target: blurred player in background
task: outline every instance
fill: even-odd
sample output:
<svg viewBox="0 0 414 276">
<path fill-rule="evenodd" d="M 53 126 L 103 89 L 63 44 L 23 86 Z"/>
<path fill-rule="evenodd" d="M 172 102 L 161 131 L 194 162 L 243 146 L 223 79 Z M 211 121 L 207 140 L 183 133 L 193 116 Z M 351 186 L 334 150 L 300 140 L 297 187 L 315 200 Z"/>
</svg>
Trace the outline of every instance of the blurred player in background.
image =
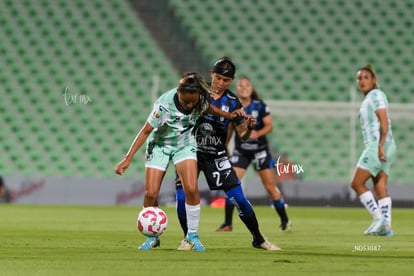
<svg viewBox="0 0 414 276">
<path fill-rule="evenodd" d="M 10 202 L 10 194 L 8 189 L 3 178 L 3 177 L 0 176 L 0 203 L 6 203 Z"/>
<path fill-rule="evenodd" d="M 260 232 L 258 222 L 254 211 L 250 203 L 245 196 L 241 186 L 241 182 L 231 165 L 227 151 L 227 145 L 234 126 L 237 134 L 243 139 L 247 139 L 250 135 L 255 123 L 254 118 L 250 116 L 247 120 L 243 117 L 236 118 L 232 125 L 228 119 L 223 117 L 208 115 L 204 115 L 199 118 L 194 129 L 197 142 L 197 155 L 199 170 L 204 172 L 210 190 L 223 190 L 237 208 L 239 213 L 240 218 L 253 236 L 252 246 L 267 250 L 280 250 L 280 248 L 266 240 Z M 223 57 L 216 61 L 213 68 L 210 72 L 211 80 L 211 90 L 212 104 L 224 111 L 242 110 L 242 106 L 236 95 L 229 90 L 228 88 L 234 79 L 236 70 L 234 63 L 227 57 Z M 180 177 L 176 182 L 177 213 L 184 233 L 187 233 L 185 208 L 183 208 L 185 200 L 185 196 L 181 184 Z M 192 246 L 184 239 L 178 250 L 188 250 Z"/>
<path fill-rule="evenodd" d="M 147 140 L 145 168 L 146 168 L 144 207 L 157 206 L 160 187 L 170 160 L 174 163 L 176 171 L 182 180 L 186 196 L 185 208 L 187 216 L 188 228 L 187 239 L 193 246 L 193 251 L 204 251 L 205 249 L 199 239 L 197 232 L 199 226 L 200 208 L 200 197 L 198 189 L 197 177 L 198 171 L 197 165 L 196 144 L 192 131 L 196 121 L 200 115 L 209 112 L 231 119 L 243 113 L 238 112 L 234 115 L 222 111 L 210 104 L 209 85 L 196 73 L 185 73 L 179 81 L 179 86 L 161 95 L 155 103 L 154 107 L 145 124 L 138 133 L 124 159 L 116 165 L 115 170 L 117 174 L 122 175 L 129 166 L 134 155 Z M 150 237 L 138 248 L 141 250 L 149 250 L 160 245 L 160 237 Z"/>
<path fill-rule="evenodd" d="M 392 236 L 391 223 L 391 208 L 392 202 L 387 190 L 388 176 L 390 172 L 390 167 L 394 160 L 396 151 L 396 147 L 392 132 L 390 119 L 388 111 L 388 101 L 384 92 L 380 90 L 375 71 L 373 66 L 369 64 L 360 69 L 357 73 L 357 84 L 365 96 L 360 108 L 359 116 L 365 148 L 360 157 L 356 167 L 352 182 L 352 187 L 359 197 L 360 201 L 373 217 L 373 222 L 365 232 L 366 235 Z M 374 190 L 378 203 L 370 190 L 366 186 L 366 182 L 371 178 L 374 185 Z"/>
<path fill-rule="evenodd" d="M 252 163 L 255 170 L 259 175 L 266 190 L 272 199 L 272 203 L 276 211 L 280 218 L 280 227 L 282 231 L 291 230 L 291 224 L 287 215 L 285 207 L 285 203 L 281 193 L 277 186 L 278 179 L 275 173 L 275 162 L 270 151 L 266 135 L 273 130 L 272 116 L 266 104 L 260 99 L 249 78 L 243 77 L 238 80 L 236 87 L 236 91 L 240 101 L 246 114 L 254 117 L 256 122 L 249 139 L 245 140 L 241 139 L 238 135 L 235 135 L 235 147 L 231 159 L 232 165 L 239 179 L 242 179 L 248 167 Z M 232 231 L 232 217 L 234 206 L 230 200 L 226 197 L 225 210 L 225 218 L 224 222 L 216 231 Z"/>
</svg>

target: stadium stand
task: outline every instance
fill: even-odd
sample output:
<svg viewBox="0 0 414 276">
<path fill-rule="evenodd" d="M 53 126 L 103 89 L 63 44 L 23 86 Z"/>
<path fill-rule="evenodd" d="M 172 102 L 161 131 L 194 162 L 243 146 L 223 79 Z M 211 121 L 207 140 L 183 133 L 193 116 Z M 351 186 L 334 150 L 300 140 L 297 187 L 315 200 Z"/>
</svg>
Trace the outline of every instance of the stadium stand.
<svg viewBox="0 0 414 276">
<path fill-rule="evenodd" d="M 3 175 L 52 175 L 98 177 L 113 176 L 113 167 L 125 151 L 152 107 L 151 91 L 158 93 L 175 86 L 179 72 L 127 1 L 45 1 L 6 1 L 0 1 L 0 50 L 3 68 L 0 72 L 2 130 L 0 134 L 0 145 L 5 155 L 0 161 L 0 170 Z M 218 0 L 206 1 L 170 0 L 167 7 L 182 24 L 181 31 L 186 32 L 210 63 L 221 55 L 230 55 L 238 64 L 238 76 L 247 75 L 252 79 L 260 95 L 267 100 L 323 102 L 348 102 L 351 98 L 350 87 L 354 82 L 356 68 L 368 62 L 373 63 L 377 68 L 381 83 L 391 103 L 412 103 L 414 95 L 412 56 L 414 37 L 413 29 L 414 19 L 409 12 L 414 9 L 412 1 L 328 1 Z M 280 152 L 288 151 L 291 158 L 304 166 L 306 181 L 349 181 L 350 118 L 316 117 L 312 119 L 282 114 L 275 118 L 275 130 L 271 137 L 274 145 Z M 399 149 L 398 163 L 395 167 L 394 181 L 411 184 L 414 174 L 407 164 L 412 164 L 414 124 L 408 117 L 402 117 L 393 121 Z M 133 169 L 142 174 L 142 160 L 137 160 Z M 356 152 L 362 147 L 357 135 Z"/>
<path fill-rule="evenodd" d="M 413 7 L 413 1 L 395 1 L 384 3 L 376 0 L 364 1 L 284 1 L 230 0 L 195 2 L 187 0 L 171 0 L 170 5 L 181 19 L 189 32 L 195 37 L 208 59 L 213 60 L 218 56 L 229 55 L 237 62 L 239 76 L 245 75 L 250 77 L 262 98 L 270 100 L 293 101 L 327 102 L 324 108 L 329 109 L 329 102 L 349 102 L 352 98 L 350 88 L 355 82 L 356 69 L 368 62 L 376 66 L 382 88 L 386 91 L 391 103 L 411 103 L 414 98 L 414 86 L 412 82 L 413 66 L 409 64 L 413 53 L 413 18 L 408 14 Z M 282 152 L 287 151 L 293 159 L 307 167 L 306 179 L 330 181 L 349 181 L 350 169 L 357 161 L 350 159 L 350 127 L 351 119 L 347 113 L 343 118 L 333 118 L 327 113 L 325 118 L 305 118 L 299 114 L 287 115 L 280 111 L 274 121 L 276 127 L 272 137 L 273 144 Z M 412 128 L 407 116 L 402 120 L 395 118 L 394 122 L 395 134 L 399 147 L 401 163 L 411 163 L 406 153 L 412 153 L 411 147 L 407 143 L 405 127 Z M 414 174 L 404 166 L 396 165 L 393 182 L 410 182 Z M 355 152 L 359 153 L 362 147 L 359 129 L 355 128 L 356 138 Z M 288 103 L 283 108 L 287 110 L 292 108 Z M 356 96 L 356 102 L 360 101 L 362 97 Z"/>
<path fill-rule="evenodd" d="M 0 134 L 1 146 L 4 153 L 0 163 L 1 174 L 84 176 L 111 176 L 115 165 L 126 151 L 140 126 L 144 123 L 152 105 L 151 91 L 157 88 L 157 93 L 175 86 L 178 74 L 127 3 L 114 1 L 0 1 L 1 15 L 0 50 L 4 64 L 0 74 L 2 99 L 0 104 L 3 126 Z M 156 75 L 160 79 L 159 84 L 153 81 Z M 135 166 L 139 172 L 143 166 Z"/>
</svg>

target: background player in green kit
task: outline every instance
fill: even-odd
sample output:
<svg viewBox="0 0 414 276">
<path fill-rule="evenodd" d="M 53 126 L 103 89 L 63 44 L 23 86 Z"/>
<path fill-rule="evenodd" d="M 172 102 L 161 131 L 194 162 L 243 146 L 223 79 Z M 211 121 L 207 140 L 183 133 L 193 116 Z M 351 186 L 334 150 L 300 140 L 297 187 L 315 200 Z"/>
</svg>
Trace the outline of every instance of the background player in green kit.
<svg viewBox="0 0 414 276">
<path fill-rule="evenodd" d="M 134 155 L 147 140 L 145 169 L 146 168 L 144 207 L 157 206 L 160 187 L 170 160 L 174 163 L 177 173 L 182 180 L 186 196 L 186 205 L 188 228 L 187 240 L 192 243 L 194 251 L 205 251 L 204 247 L 200 241 L 197 232 L 199 226 L 200 208 L 200 197 L 197 184 L 198 171 L 195 139 L 192 130 L 198 117 L 205 113 L 211 113 L 231 119 L 244 114 L 239 111 L 231 113 L 224 112 L 210 104 L 209 85 L 195 72 L 184 74 L 179 82 L 179 86 L 161 95 L 155 103 L 154 107 L 145 124 L 138 133 L 124 159 L 116 165 L 115 170 L 117 174 L 122 175 L 129 166 Z M 144 250 L 149 250 L 160 245 L 160 237 L 147 237 L 147 240 L 137 249 Z"/>
<path fill-rule="evenodd" d="M 373 222 L 365 232 L 366 235 L 371 235 L 390 236 L 393 234 L 391 228 L 391 199 L 388 194 L 387 187 L 388 176 L 390 171 L 390 167 L 395 157 L 396 147 L 392 133 L 390 118 L 388 112 L 388 101 L 386 95 L 379 88 L 374 68 L 368 64 L 360 69 L 357 74 L 357 82 L 360 89 L 365 96 L 360 108 L 359 116 L 365 148 L 359 159 L 352 182 L 352 187 L 359 197 L 361 202 L 373 217 Z M 379 203 L 377 203 L 371 191 L 366 187 L 366 183 L 371 177 L 375 188 L 374 190 Z"/>
</svg>

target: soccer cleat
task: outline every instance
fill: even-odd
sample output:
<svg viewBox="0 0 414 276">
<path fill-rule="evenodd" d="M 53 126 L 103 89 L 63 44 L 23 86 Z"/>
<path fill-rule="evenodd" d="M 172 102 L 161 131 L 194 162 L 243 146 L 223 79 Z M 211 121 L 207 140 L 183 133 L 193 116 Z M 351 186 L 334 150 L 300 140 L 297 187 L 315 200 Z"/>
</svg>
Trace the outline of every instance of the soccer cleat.
<svg viewBox="0 0 414 276">
<path fill-rule="evenodd" d="M 259 244 L 254 241 L 252 243 L 253 247 L 270 251 L 278 251 L 283 250 L 277 246 L 266 240 L 265 241 Z"/>
<path fill-rule="evenodd" d="M 189 250 L 201 252 L 203 252 L 207 250 L 205 248 L 199 239 L 199 237 L 197 233 L 188 233 L 186 237 L 182 242 L 178 250 L 188 251 Z"/>
<path fill-rule="evenodd" d="M 228 232 L 232 231 L 232 225 L 223 224 L 218 228 L 217 227 L 216 231 L 221 232 Z"/>
<path fill-rule="evenodd" d="M 183 239 L 181 242 L 180 246 L 178 248 L 179 251 L 188 251 L 192 250 L 193 246 L 192 244 L 187 241 L 187 239 Z"/>
<path fill-rule="evenodd" d="M 383 218 L 381 226 L 378 231 L 372 233 L 372 235 L 379 236 L 386 236 L 390 237 L 393 236 L 393 231 L 391 229 L 391 225 L 384 219 Z"/>
<path fill-rule="evenodd" d="M 160 246 L 160 241 L 159 237 L 147 237 L 147 239 L 142 245 L 137 248 L 140 250 L 150 250 L 156 247 Z"/>
<path fill-rule="evenodd" d="M 280 226 L 281 230 L 281 231 L 286 232 L 291 231 L 292 229 L 292 225 L 291 221 L 286 221 L 288 222 L 282 222 Z"/>
<path fill-rule="evenodd" d="M 377 233 L 381 232 L 382 227 L 383 229 L 383 224 L 386 223 L 385 219 L 381 217 L 382 218 L 376 219 L 374 219 L 370 226 L 368 228 L 364 233 L 366 235 L 377 235 Z"/>
</svg>

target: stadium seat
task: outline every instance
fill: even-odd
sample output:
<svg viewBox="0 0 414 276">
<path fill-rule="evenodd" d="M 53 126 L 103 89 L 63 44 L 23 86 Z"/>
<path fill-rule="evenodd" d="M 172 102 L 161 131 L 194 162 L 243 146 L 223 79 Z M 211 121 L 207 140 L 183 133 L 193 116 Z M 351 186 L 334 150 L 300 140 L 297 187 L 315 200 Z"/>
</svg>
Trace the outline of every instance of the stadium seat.
<svg viewBox="0 0 414 276">
<path fill-rule="evenodd" d="M 112 176 L 115 163 L 124 154 L 139 128 L 145 121 L 153 103 L 151 92 L 155 85 L 159 85 L 156 92 L 160 93 L 176 85 L 178 73 L 129 4 L 121 1 L 0 1 L 1 18 L 0 51 L 5 66 L 0 73 L 0 85 L 4 94 L 0 103 L 0 110 L 5 126 L 0 133 L 0 148 L 4 150 L 6 157 L 0 160 L 0 169 L 3 174 L 83 176 L 99 177 Z M 412 55 L 413 36 L 406 33 L 414 26 L 414 19 L 410 13 L 414 6 L 410 1 L 391 1 L 372 7 L 374 1 L 359 1 L 357 10 L 354 1 L 283 1 L 215 0 L 209 1 L 169 0 L 168 6 L 202 51 L 205 59 L 212 62 L 220 56 L 230 55 L 238 66 L 237 76 L 249 76 L 262 99 L 304 101 L 346 102 L 350 100 L 349 87 L 355 83 L 356 69 L 368 62 L 376 66 L 381 85 L 392 103 L 411 103 L 414 98 Z M 314 118 L 308 122 L 297 118 L 275 118 L 275 130 L 270 141 L 281 150 L 287 151 L 294 160 L 303 163 L 307 180 L 348 181 L 349 170 L 353 163 L 349 156 L 349 121 L 330 118 Z M 401 119 L 393 124 L 402 163 L 409 163 L 414 150 L 412 144 L 414 128 L 410 120 Z M 396 182 L 413 181 L 413 171 L 401 165 L 393 167 Z M 143 161 L 138 159 L 130 175 L 143 174 Z M 73 104 L 65 103 L 65 90 L 69 97 L 77 97 Z M 90 97 L 91 102 L 80 103 L 81 95 Z M 362 144 L 357 139 L 356 152 L 361 150 Z M 221 12 L 213 12 L 219 7 Z"/>
<path fill-rule="evenodd" d="M 161 81 L 156 92 L 160 93 L 176 86 L 177 73 L 127 2 L 109 1 L 104 2 L 64 1 L 41 1 L 29 2 L 1 1 L 0 6 L 3 15 L 1 19 L 2 26 L 0 51 L 7 66 L 0 75 L 0 82 L 6 94 L 0 104 L 2 116 L 7 121 L 8 131 L 0 133 L 0 140 L 6 156 L 0 163 L 1 174 L 84 176 L 113 176 L 113 166 L 126 151 L 139 128 L 145 121 L 153 103 L 150 94 L 153 84 L 153 76 L 159 75 Z M 138 163 L 131 175 L 143 173 L 142 162 Z M 72 99 L 72 103 L 67 104 L 64 97 L 65 90 Z M 91 102 L 85 102 L 87 96 L 91 98 Z"/>
</svg>

